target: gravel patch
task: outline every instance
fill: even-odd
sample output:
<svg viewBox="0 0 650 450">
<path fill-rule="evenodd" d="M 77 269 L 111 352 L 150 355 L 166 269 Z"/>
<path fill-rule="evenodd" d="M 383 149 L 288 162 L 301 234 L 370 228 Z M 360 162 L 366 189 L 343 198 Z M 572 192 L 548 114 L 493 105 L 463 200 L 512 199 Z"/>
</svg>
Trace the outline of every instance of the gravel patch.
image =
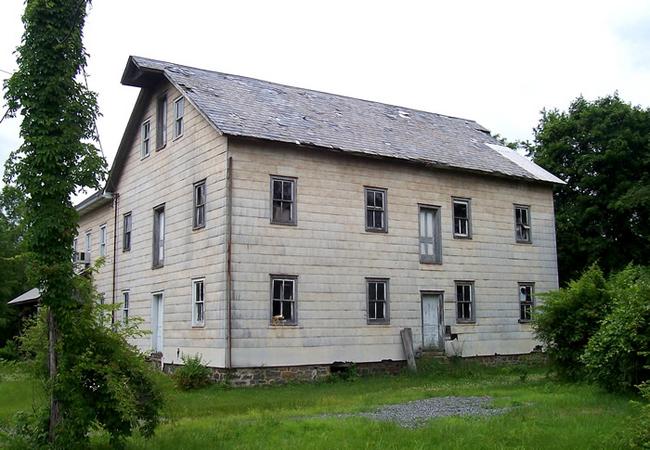
<svg viewBox="0 0 650 450">
<path fill-rule="evenodd" d="M 382 421 L 391 421 L 408 428 L 413 428 L 423 425 L 425 421 L 434 418 L 452 416 L 491 416 L 505 413 L 510 408 L 490 408 L 491 397 L 435 397 L 401 404 L 385 405 L 375 411 L 352 414 L 338 414 L 330 417 L 346 417 L 359 416 Z"/>
</svg>

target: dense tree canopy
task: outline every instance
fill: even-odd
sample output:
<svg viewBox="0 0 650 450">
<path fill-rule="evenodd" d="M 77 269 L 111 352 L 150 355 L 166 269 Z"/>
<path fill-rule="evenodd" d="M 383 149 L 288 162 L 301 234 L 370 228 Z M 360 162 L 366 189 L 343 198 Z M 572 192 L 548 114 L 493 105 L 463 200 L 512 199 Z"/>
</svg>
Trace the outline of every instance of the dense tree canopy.
<svg viewBox="0 0 650 450">
<path fill-rule="evenodd" d="M 557 110 L 543 111 L 541 120 L 535 131 L 534 142 L 527 147 L 535 162 L 565 180 L 568 184 L 555 188 L 556 219 L 560 278 L 563 283 L 573 278 L 594 262 L 598 262 L 605 272 L 620 269 L 630 262 L 646 265 L 650 263 L 650 110 L 630 105 L 614 95 L 590 101 L 578 96 L 565 113 Z"/>
</svg>

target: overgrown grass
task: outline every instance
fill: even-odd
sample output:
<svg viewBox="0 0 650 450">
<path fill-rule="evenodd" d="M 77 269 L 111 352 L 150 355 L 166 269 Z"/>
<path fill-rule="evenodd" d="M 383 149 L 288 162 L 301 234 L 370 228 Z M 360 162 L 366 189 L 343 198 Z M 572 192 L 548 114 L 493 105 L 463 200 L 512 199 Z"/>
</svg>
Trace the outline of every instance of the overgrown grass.
<svg viewBox="0 0 650 450">
<path fill-rule="evenodd" d="M 417 375 L 363 378 L 352 382 L 301 384 L 264 388 L 232 389 L 216 386 L 188 392 L 177 391 L 170 380 L 165 380 L 167 396 L 166 419 L 151 441 L 136 437 L 129 441 L 129 449 L 192 449 L 197 448 L 274 449 L 359 449 L 423 448 L 477 449 L 522 448 L 550 449 L 625 448 L 631 423 L 637 411 L 625 396 L 608 394 L 592 386 L 581 384 L 565 384 L 548 377 L 544 367 L 507 367 L 489 368 L 462 361 L 454 364 L 427 363 Z M 494 406 L 512 408 L 505 414 L 493 417 L 449 418 L 433 419 L 420 429 L 405 429 L 393 424 L 355 417 L 350 418 L 322 417 L 322 415 L 370 410 L 380 405 L 438 396 L 492 396 Z M 15 410 L 30 407 L 32 391 L 29 380 L 16 380 L 3 376 L 0 385 L 0 424 L 6 425 Z M 110 448 L 101 434 L 93 440 L 97 448 Z"/>
</svg>

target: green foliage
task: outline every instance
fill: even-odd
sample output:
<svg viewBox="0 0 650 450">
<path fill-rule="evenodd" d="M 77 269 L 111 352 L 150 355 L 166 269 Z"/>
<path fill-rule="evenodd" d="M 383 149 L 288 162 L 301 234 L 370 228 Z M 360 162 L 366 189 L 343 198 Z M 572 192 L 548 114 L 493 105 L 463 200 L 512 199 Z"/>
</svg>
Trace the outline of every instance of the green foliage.
<svg viewBox="0 0 650 450">
<path fill-rule="evenodd" d="M 211 370 L 203 363 L 201 355 L 192 356 L 182 356 L 183 365 L 176 368 L 173 374 L 174 381 L 178 388 L 185 390 L 190 390 L 200 388 L 209 385 L 211 382 Z"/>
<path fill-rule="evenodd" d="M 598 262 L 606 273 L 624 268 L 630 262 L 645 265 L 650 264 L 650 109 L 629 105 L 615 94 L 591 102 L 579 97 L 572 102 L 567 112 L 561 112 L 556 109 L 542 111 L 542 117 L 535 131 L 534 143 L 526 145 L 535 162 L 565 180 L 567 185 L 555 187 L 556 222 L 560 279 L 563 283 L 578 276 L 588 265 Z"/>
<path fill-rule="evenodd" d="M 611 296 L 607 290 L 606 281 L 601 270 L 596 266 L 591 266 L 578 280 L 569 282 L 568 287 L 541 295 L 545 298 L 543 304 L 536 309 L 533 324 L 536 335 L 545 345 L 548 356 L 561 376 L 575 381 L 584 375 L 584 364 L 581 357 L 591 337 L 596 333 L 611 307 Z"/>
<path fill-rule="evenodd" d="M 631 446 L 633 448 L 646 449 L 650 449 L 650 382 L 646 382 L 639 386 L 639 387 L 644 403 L 636 402 L 637 406 L 640 410 L 638 419 L 634 421 Z"/>
<path fill-rule="evenodd" d="M 0 285 L 0 347 L 11 345 L 12 338 L 18 334 L 20 327 L 20 307 L 8 305 L 7 302 L 28 290 L 26 276 L 26 264 L 25 245 L 23 237 L 23 228 L 20 220 L 22 197 L 19 191 L 9 186 L 5 186 L 0 196 L 0 274 L 2 274 L 2 281 Z"/>
<path fill-rule="evenodd" d="M 126 340 L 143 336 L 138 327 L 139 321 L 133 318 L 127 323 L 110 324 L 111 313 L 117 306 L 100 305 L 98 296 L 89 280 L 84 276 L 79 276 L 75 280 L 79 311 L 76 332 L 70 339 L 86 339 L 86 345 L 79 349 L 75 358 L 64 359 L 65 363 L 53 387 L 64 411 L 58 430 L 54 448 L 84 448 L 88 443 L 88 432 L 93 428 L 104 429 L 111 437 L 111 446 L 120 447 L 124 439 L 137 430 L 142 436 L 151 436 L 158 422 L 163 400 L 162 392 L 153 369 L 146 363 L 143 355 Z M 37 378 L 44 379 L 47 372 L 47 325 L 45 311 L 41 311 L 21 338 L 23 351 L 34 356 L 30 365 Z M 22 428 L 29 432 L 25 437 L 35 446 L 44 445 L 43 437 L 47 438 L 47 410 L 40 410 L 23 422 Z"/>
<path fill-rule="evenodd" d="M 608 390 L 613 391 L 633 390 L 639 384 L 650 379 L 650 269 L 630 266 L 622 271 L 612 276 L 608 282 L 608 290 L 613 302 L 613 308 L 589 342 L 582 358 L 586 366 L 589 378 Z"/>
</svg>

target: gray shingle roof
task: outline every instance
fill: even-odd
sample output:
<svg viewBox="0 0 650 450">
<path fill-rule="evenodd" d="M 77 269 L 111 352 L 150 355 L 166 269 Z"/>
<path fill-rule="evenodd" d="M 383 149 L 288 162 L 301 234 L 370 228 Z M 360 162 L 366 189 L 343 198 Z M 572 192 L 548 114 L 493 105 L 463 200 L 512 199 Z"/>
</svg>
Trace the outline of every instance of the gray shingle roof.
<svg viewBox="0 0 650 450">
<path fill-rule="evenodd" d="M 482 172 L 538 181 L 562 182 L 550 174 L 541 177 L 539 171 L 529 171 L 515 160 L 485 144 L 500 145 L 487 130 L 474 121 L 332 94 L 283 85 L 255 79 L 200 69 L 139 57 L 131 57 L 122 80 L 124 84 L 143 86 L 148 75 L 164 74 L 223 134 L 321 147 L 355 153 L 406 160 L 439 167 Z"/>
</svg>

